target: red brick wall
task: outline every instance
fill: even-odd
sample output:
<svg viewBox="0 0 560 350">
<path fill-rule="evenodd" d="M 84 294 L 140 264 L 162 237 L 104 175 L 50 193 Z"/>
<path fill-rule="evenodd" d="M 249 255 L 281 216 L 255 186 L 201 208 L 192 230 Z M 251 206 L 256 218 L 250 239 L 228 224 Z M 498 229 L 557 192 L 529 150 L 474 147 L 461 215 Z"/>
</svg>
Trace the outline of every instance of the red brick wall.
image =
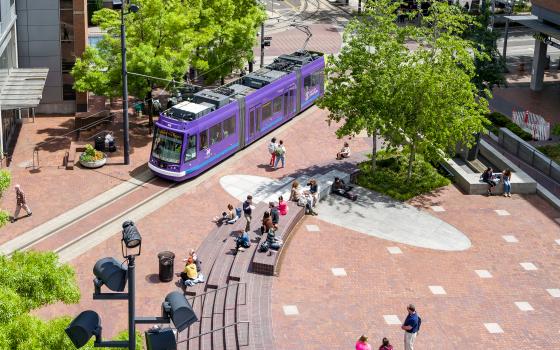
<svg viewBox="0 0 560 350">
<path fill-rule="evenodd" d="M 530 2 L 535 5 L 552 11 L 560 13 L 560 0 L 533 0 Z"/>
</svg>

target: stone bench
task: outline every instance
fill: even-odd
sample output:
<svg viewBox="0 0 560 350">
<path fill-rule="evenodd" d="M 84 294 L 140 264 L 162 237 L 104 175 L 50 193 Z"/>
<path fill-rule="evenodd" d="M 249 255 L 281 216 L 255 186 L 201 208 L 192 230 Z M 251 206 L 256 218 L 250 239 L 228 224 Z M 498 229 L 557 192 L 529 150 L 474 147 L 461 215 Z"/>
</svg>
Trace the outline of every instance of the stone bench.
<svg viewBox="0 0 560 350">
<path fill-rule="evenodd" d="M 262 252 L 256 251 L 252 260 L 251 265 L 252 271 L 256 273 L 268 275 L 277 275 L 279 267 L 278 264 L 283 250 L 287 245 L 291 232 L 304 215 L 304 208 L 299 206 L 293 202 L 289 202 L 288 205 L 289 209 L 288 214 L 284 216 L 280 216 L 280 221 L 276 233 L 276 237 L 283 240 L 283 245 L 277 252 L 271 249 L 267 252 Z M 263 235 L 263 240 L 266 239 Z"/>
</svg>

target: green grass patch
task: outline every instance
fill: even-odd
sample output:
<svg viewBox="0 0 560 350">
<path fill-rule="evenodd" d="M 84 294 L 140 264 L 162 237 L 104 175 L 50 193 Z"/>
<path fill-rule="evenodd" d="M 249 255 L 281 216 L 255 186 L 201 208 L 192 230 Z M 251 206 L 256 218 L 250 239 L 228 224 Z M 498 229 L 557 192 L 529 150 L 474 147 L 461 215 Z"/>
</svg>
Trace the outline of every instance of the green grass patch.
<svg viewBox="0 0 560 350">
<path fill-rule="evenodd" d="M 417 155 L 413 168 L 411 179 L 407 181 L 408 159 L 406 154 L 398 153 L 389 153 L 383 151 L 378 152 L 377 167 L 376 171 L 372 172 L 371 165 L 371 161 L 366 161 L 358 164 L 361 171 L 357 179 L 358 185 L 390 196 L 395 199 L 403 201 L 450 184 L 450 180 L 443 176 L 428 162 L 421 155 Z"/>
<path fill-rule="evenodd" d="M 548 145 L 537 147 L 537 149 L 558 164 L 560 164 L 560 144 L 550 144 L 552 145 Z"/>
</svg>

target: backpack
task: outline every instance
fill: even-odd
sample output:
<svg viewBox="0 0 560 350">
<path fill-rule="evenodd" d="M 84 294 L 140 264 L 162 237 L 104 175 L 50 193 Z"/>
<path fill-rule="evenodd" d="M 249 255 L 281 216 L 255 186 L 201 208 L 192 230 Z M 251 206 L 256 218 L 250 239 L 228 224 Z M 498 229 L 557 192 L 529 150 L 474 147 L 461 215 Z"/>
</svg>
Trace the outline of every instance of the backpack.
<svg viewBox="0 0 560 350">
<path fill-rule="evenodd" d="M 276 148 L 275 153 L 276 155 L 280 156 L 284 155 L 285 151 L 283 147 L 281 146 L 280 146 Z"/>
<path fill-rule="evenodd" d="M 420 316 L 418 316 L 418 328 L 417 332 L 421 331 L 420 330 L 421 322 L 422 324 L 422 318 L 421 320 Z"/>
<path fill-rule="evenodd" d="M 269 245 L 268 241 L 266 241 L 262 243 L 261 244 L 259 248 L 259 251 L 262 252 L 267 252 L 269 249 Z"/>
</svg>

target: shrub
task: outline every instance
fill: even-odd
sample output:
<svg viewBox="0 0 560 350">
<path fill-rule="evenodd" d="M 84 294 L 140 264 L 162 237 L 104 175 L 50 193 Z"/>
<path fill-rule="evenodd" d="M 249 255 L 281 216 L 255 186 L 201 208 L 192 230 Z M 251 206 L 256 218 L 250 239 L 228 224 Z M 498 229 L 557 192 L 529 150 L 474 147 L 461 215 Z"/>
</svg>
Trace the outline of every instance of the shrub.
<svg viewBox="0 0 560 350">
<path fill-rule="evenodd" d="M 508 117 L 498 112 L 493 112 L 487 115 L 487 119 L 491 121 L 492 125 L 487 128 L 497 135 L 498 128 L 504 127 L 508 129 L 525 141 L 530 141 L 533 139 L 531 134 L 525 131 L 520 127 L 516 124 L 511 121 Z"/>
<path fill-rule="evenodd" d="M 361 186 L 382 193 L 386 194 L 398 200 L 406 200 L 449 184 L 450 180 L 439 174 L 437 170 L 429 163 L 425 161 L 422 155 L 417 155 L 414 165 L 411 179 L 407 182 L 407 173 L 408 161 L 405 154 L 397 153 L 387 153 L 383 151 L 378 153 L 377 168 L 375 172 L 372 172 L 370 160 L 359 164 L 361 172 L 356 182 Z"/>
<path fill-rule="evenodd" d="M 3 193 L 8 189 L 11 183 L 11 175 L 9 171 L 5 170 L 0 170 L 0 197 L 2 197 Z"/>
<path fill-rule="evenodd" d="M 560 136 L 560 122 L 559 124 L 555 124 L 552 128 L 551 133 L 553 135 Z"/>
<path fill-rule="evenodd" d="M 10 219 L 10 215 L 7 211 L 3 210 L 0 210 L 0 228 L 4 226 L 9 223 Z"/>
<path fill-rule="evenodd" d="M 104 158 L 104 154 L 102 152 L 95 150 L 93 146 L 89 144 L 86 147 L 85 151 L 80 155 L 80 160 L 84 161 L 85 162 L 91 162 L 103 159 Z"/>
</svg>

